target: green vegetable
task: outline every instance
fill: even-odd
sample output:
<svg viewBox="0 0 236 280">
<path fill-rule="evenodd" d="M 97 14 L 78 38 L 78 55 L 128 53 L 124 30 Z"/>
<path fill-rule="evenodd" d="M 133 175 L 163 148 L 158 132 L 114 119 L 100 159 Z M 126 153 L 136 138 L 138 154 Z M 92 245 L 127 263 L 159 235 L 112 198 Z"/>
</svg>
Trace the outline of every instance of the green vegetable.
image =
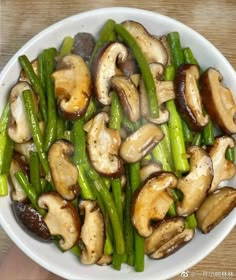
<svg viewBox="0 0 236 280">
<path fill-rule="evenodd" d="M 170 47 L 172 60 L 175 70 L 177 70 L 180 65 L 184 63 L 184 58 L 181 46 L 180 37 L 180 36 L 178 32 L 172 32 L 167 35 L 168 42 Z"/>
<path fill-rule="evenodd" d="M 142 272 L 144 269 L 144 254 L 145 256 L 144 247 L 144 238 L 139 235 L 135 230 L 134 232 L 134 262 L 135 270 L 138 272 Z M 138 161 L 137 163 L 129 164 L 129 183 L 131 187 L 132 191 L 132 194 L 135 194 L 134 193 L 140 185 L 140 164 Z"/>
<path fill-rule="evenodd" d="M 178 172 L 187 172 L 189 169 L 189 164 L 186 155 L 186 151 L 184 138 L 182 126 L 182 122 L 173 100 L 171 100 L 166 102 L 166 107 L 170 113 L 170 118 L 169 116 L 168 124 L 170 136 L 170 140 L 173 157 L 174 162 L 175 166 L 175 170 Z M 174 78 L 174 67 L 172 66 L 167 66 L 165 70 L 164 75 L 165 80 L 173 80 Z"/>
<path fill-rule="evenodd" d="M 114 20 L 110 19 L 108 20 L 107 20 L 99 35 L 99 39 L 97 41 L 90 59 L 90 64 L 91 64 L 93 60 L 95 55 L 99 49 L 100 49 L 103 44 L 114 40 L 116 37 L 114 32 L 114 28 L 116 24 L 116 23 Z"/>
<path fill-rule="evenodd" d="M 182 120 L 182 127 L 183 131 L 184 139 L 186 143 L 191 143 L 193 139 L 193 135 L 192 132 L 188 126 L 188 125 L 182 118 L 181 122 Z"/>
<path fill-rule="evenodd" d="M 78 165 L 77 166 L 79 172 L 78 181 L 80 188 L 80 194 L 82 198 L 82 199 L 89 200 L 94 200 L 96 198 L 90 186 L 90 184 L 87 178 L 85 171 L 85 166 L 82 164 Z"/>
<path fill-rule="evenodd" d="M 194 213 L 190 215 L 185 218 L 185 228 L 195 229 L 197 226 L 197 221 Z"/>
<path fill-rule="evenodd" d="M 45 172 L 47 175 L 49 172 L 49 167 L 47 159 L 43 149 L 43 139 L 41 131 L 40 131 L 38 119 L 35 111 L 32 93 L 30 90 L 27 90 L 23 91 L 23 98 L 26 111 L 30 126 L 31 131 L 33 138 L 38 154 L 40 161 Z"/>
<path fill-rule="evenodd" d="M 35 189 L 32 186 L 29 182 L 26 176 L 23 171 L 19 171 L 15 173 L 15 177 L 22 188 L 31 202 L 34 208 L 43 216 L 47 215 L 46 214 L 46 210 L 39 207 L 37 202 L 38 196 Z"/>
<path fill-rule="evenodd" d="M 33 89 L 35 93 L 37 93 L 39 97 L 39 107 L 44 121 L 47 121 L 47 110 L 46 98 L 39 78 L 34 71 L 30 62 L 26 56 L 24 55 L 23 55 L 19 57 L 19 61 L 26 74 L 27 78 L 29 79 Z"/>
<path fill-rule="evenodd" d="M 185 63 L 189 64 L 193 64 L 198 65 L 198 63 L 193 54 L 191 49 L 188 47 L 184 49 L 183 50 L 183 54 Z"/>
<path fill-rule="evenodd" d="M 62 45 L 60 49 L 59 56 L 59 58 L 61 58 L 66 55 L 70 54 L 74 43 L 74 39 L 72 37 L 68 36 L 69 37 L 65 37 L 63 41 Z"/>
<path fill-rule="evenodd" d="M 134 38 L 132 36 L 121 24 L 116 24 L 115 26 L 115 30 L 117 33 L 128 46 L 131 50 L 139 66 L 142 76 L 146 90 L 149 104 L 150 113 L 151 117 L 156 118 L 159 116 L 159 107 L 156 93 L 156 89 L 154 80 L 148 63 L 141 49 Z"/>
<path fill-rule="evenodd" d="M 55 67 L 55 58 L 57 54 L 56 50 L 54 49 L 47 49 L 43 51 L 43 58 L 45 75 L 46 79 L 47 101 L 47 112 L 48 120 L 46 123 L 45 135 L 44 144 L 44 150 L 47 151 L 52 144 L 56 140 L 57 134 L 57 127 L 56 123 L 57 119 L 56 104 L 54 92 L 54 83 L 51 77 Z"/>
<path fill-rule="evenodd" d="M 32 151 L 30 151 L 30 160 L 29 164 L 30 174 L 30 181 L 33 187 L 34 187 L 37 194 L 38 196 L 41 192 L 40 174 L 40 165 L 37 153 Z"/>
<path fill-rule="evenodd" d="M 192 145 L 201 146 L 202 136 L 200 132 L 199 132 L 195 133 L 195 134 L 193 138 Z"/>
</svg>

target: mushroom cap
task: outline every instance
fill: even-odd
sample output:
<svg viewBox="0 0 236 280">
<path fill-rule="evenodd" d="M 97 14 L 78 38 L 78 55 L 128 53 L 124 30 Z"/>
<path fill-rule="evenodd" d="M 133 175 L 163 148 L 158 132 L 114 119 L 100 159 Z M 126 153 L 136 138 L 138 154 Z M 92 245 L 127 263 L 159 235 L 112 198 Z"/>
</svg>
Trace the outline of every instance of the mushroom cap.
<svg viewBox="0 0 236 280">
<path fill-rule="evenodd" d="M 87 109 L 89 102 L 91 94 L 91 78 L 90 71 L 87 65 L 83 59 L 79 56 L 74 54 L 70 54 L 63 57 L 57 64 L 61 67 L 52 74 L 55 84 L 55 94 L 59 107 L 60 112 L 65 119 L 72 120 L 78 119 L 84 115 Z"/>
<path fill-rule="evenodd" d="M 152 233 L 149 237 L 145 238 L 145 252 L 148 256 L 154 252 L 160 248 L 164 244 L 170 240 L 179 233 L 183 231 L 184 229 L 184 218 L 180 217 L 175 217 L 173 218 L 165 219 L 157 223 L 154 227 L 155 227 Z"/>
<path fill-rule="evenodd" d="M 79 205 L 80 210 L 82 210 L 85 214 L 84 222 L 81 228 L 81 232 L 80 239 L 83 247 L 80 259 L 83 264 L 93 264 L 98 262 L 102 258 L 103 254 L 104 245 L 105 239 L 105 228 L 103 216 L 100 209 L 95 201 L 88 200 L 82 201 Z"/>
<path fill-rule="evenodd" d="M 122 23 L 122 24 L 127 31 L 135 38 L 149 64 L 155 62 L 162 63 L 160 64 L 166 65 L 168 60 L 168 54 L 166 49 L 160 40 L 153 36 L 147 31 L 143 25 L 138 22 L 129 20 Z"/>
<path fill-rule="evenodd" d="M 8 134 L 11 139 L 15 142 L 18 143 L 22 143 L 26 142 L 31 139 L 32 136 L 30 127 L 23 100 L 23 98 L 22 94 L 24 90 L 31 90 L 31 89 L 30 85 L 26 82 L 18 82 L 11 90 L 9 98 L 10 110 L 10 121 L 8 129 Z M 33 95 L 35 108 L 37 112 L 38 105 L 37 107 L 37 99 L 34 93 Z"/>
<path fill-rule="evenodd" d="M 105 176 L 115 177 L 119 177 L 124 171 L 123 164 L 118 154 L 121 142 L 121 139 L 118 130 L 107 128 L 106 124 L 109 120 L 109 115 L 105 112 L 99 113 L 84 126 L 87 132 L 87 148 L 89 157 L 92 164 L 96 171 L 101 174 Z"/>
<path fill-rule="evenodd" d="M 201 77 L 200 80 L 201 91 L 203 103 L 208 113 L 212 119 L 222 130 L 228 134 L 232 134 L 236 133 L 236 124 L 235 120 L 236 112 L 236 104 L 232 93 L 229 89 L 222 85 L 223 78 L 220 72 L 213 68 L 208 68 Z"/>
<path fill-rule="evenodd" d="M 44 218 L 45 223 L 46 223 L 51 235 L 59 235 L 62 237 L 59 241 L 59 246 L 64 250 L 68 250 L 74 246 L 78 242 L 80 234 L 80 219 L 76 209 L 72 203 L 67 201 L 61 197 L 58 193 L 54 192 L 45 192 L 39 197 L 38 202 L 39 207 L 43 208 L 48 209 L 48 212 Z"/>
<path fill-rule="evenodd" d="M 156 162 L 149 162 L 143 166 L 142 167 L 140 170 L 140 176 L 141 182 L 143 182 L 148 178 L 154 173 L 158 172 L 162 170 L 162 168 L 161 164 L 160 164 Z"/>
<path fill-rule="evenodd" d="M 187 151 L 190 156 L 190 172 L 185 176 L 179 179 L 177 187 L 179 189 L 183 192 L 184 196 L 183 201 L 177 201 L 177 211 L 178 215 L 183 216 L 192 214 L 196 210 L 197 210 L 207 195 L 207 191 L 209 190 L 213 177 L 213 167 L 212 162 L 210 157 L 204 149 L 198 146 L 190 146 Z"/>
<path fill-rule="evenodd" d="M 173 202 L 173 199 L 169 193 L 168 190 L 177 186 L 177 177 L 173 173 L 167 172 L 159 172 L 154 174 L 144 182 L 142 186 L 135 192 L 132 203 L 132 213 L 131 217 L 133 225 L 141 236 L 146 237 L 150 236 L 153 231 L 153 229 L 150 223 L 153 220 L 162 220 L 165 216 L 168 211 L 170 206 Z"/>
<path fill-rule="evenodd" d="M 137 88 L 134 84 L 131 79 L 123 75 L 116 75 L 111 78 L 111 87 L 114 89 L 118 96 L 123 109 L 130 121 L 135 122 L 139 120 L 140 116 L 140 110 L 139 93 Z"/>
<path fill-rule="evenodd" d="M 204 201 L 199 209 L 197 210 L 196 215 L 198 226 L 202 231 L 204 233 L 208 233 L 227 216 L 236 206 L 236 189 L 235 189 L 231 187 L 224 187 L 218 190 L 217 190 L 209 195 Z"/>
<path fill-rule="evenodd" d="M 199 131 L 206 126 L 209 121 L 209 116 L 203 114 L 202 107 L 202 103 L 201 98 L 198 87 L 197 82 L 200 76 L 200 71 L 199 66 L 192 64 L 182 64 L 178 69 L 174 80 L 176 96 L 175 102 L 178 110 L 184 118 L 193 131 Z"/>
<path fill-rule="evenodd" d="M 142 125 L 139 129 L 127 137 L 125 141 L 122 144 L 120 150 L 120 155 L 123 160 L 129 163 L 133 163 L 138 161 L 140 160 L 150 152 L 156 145 L 159 142 L 163 139 L 164 135 L 161 130 L 160 128 L 153 124 L 149 123 Z"/>
<path fill-rule="evenodd" d="M 108 105 L 111 104 L 111 96 L 109 95 L 111 86 L 110 81 L 111 77 L 121 72 L 117 69 L 116 63 L 120 63 L 125 61 L 128 56 L 128 51 L 126 47 L 122 44 L 118 42 L 111 42 L 104 45 L 98 52 L 96 56 L 92 65 L 92 72 L 94 88 L 94 91 L 99 102 L 104 105 Z"/>
<path fill-rule="evenodd" d="M 56 189 L 60 195 L 64 198 L 68 200 L 73 200 L 78 194 L 78 169 L 70 160 L 74 152 L 74 147 L 72 143 L 67 140 L 58 140 L 52 144 L 49 150 L 48 155 L 48 160 L 52 178 Z"/>
<path fill-rule="evenodd" d="M 235 164 L 231 161 L 227 160 L 225 157 L 225 155 L 227 148 L 234 148 L 235 146 L 235 140 L 231 137 L 227 136 L 223 136 L 216 139 L 214 144 L 211 148 L 209 154 L 212 160 L 213 166 L 214 176 L 209 190 L 208 191 L 209 194 L 219 187 L 220 182 L 227 180 L 233 177 L 236 173 L 236 168 Z"/>
<path fill-rule="evenodd" d="M 157 118 L 152 118 L 150 117 L 149 106 L 147 95 L 144 83 L 145 82 L 141 79 L 139 87 L 140 91 L 140 98 L 141 110 L 142 116 L 143 116 L 150 121 L 157 124 L 161 124 L 167 122 L 169 118 L 169 114 L 168 110 L 162 105 L 167 101 L 175 98 L 174 85 L 173 81 L 163 81 L 162 79 L 164 71 L 164 67 L 162 64 L 158 63 L 153 63 L 149 65 L 149 66 L 154 79 L 156 89 L 156 93 L 159 106 L 159 117 Z"/>
</svg>

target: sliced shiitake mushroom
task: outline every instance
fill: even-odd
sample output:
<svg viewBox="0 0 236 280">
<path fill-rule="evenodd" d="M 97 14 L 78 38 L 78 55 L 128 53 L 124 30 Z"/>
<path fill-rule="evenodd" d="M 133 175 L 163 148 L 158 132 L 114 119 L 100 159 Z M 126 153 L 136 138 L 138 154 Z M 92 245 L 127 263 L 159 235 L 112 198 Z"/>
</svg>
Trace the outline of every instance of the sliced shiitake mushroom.
<svg viewBox="0 0 236 280">
<path fill-rule="evenodd" d="M 151 235 L 153 231 L 153 227 L 151 225 L 152 221 L 162 220 L 165 216 L 168 211 L 170 206 L 173 202 L 173 199 L 169 193 L 169 189 L 175 188 L 177 184 L 177 177 L 173 173 L 167 172 L 159 172 L 154 174 L 144 182 L 142 186 L 135 192 L 132 204 L 132 223 L 135 228 L 140 235 L 144 237 L 147 237 Z"/>
<path fill-rule="evenodd" d="M 183 216 L 189 215 L 199 208 L 199 207 L 207 195 L 207 191 L 209 190 L 213 177 L 213 166 L 212 161 L 210 157 L 204 149 L 198 146 L 190 146 L 187 151 L 190 156 L 190 170 L 189 174 L 179 179 L 177 187 L 184 195 L 183 201 L 177 201 L 177 211 L 178 215 Z"/>
<path fill-rule="evenodd" d="M 236 115 L 236 104 L 232 94 L 231 90 L 225 87 L 222 83 L 223 78 L 220 72 L 213 68 L 208 68 L 201 77 L 200 81 L 202 98 L 205 107 L 210 116 L 215 123 L 224 131 L 229 134 L 233 134 L 236 133 L 236 121 L 235 123 Z"/>
<path fill-rule="evenodd" d="M 190 229 L 185 229 L 185 225 L 183 217 L 176 217 L 174 218 L 165 219 L 158 223 L 154 225 L 154 229 L 152 233 L 149 237 L 145 238 L 145 253 L 151 258 L 156 259 L 160 259 L 168 256 L 172 254 L 182 247 L 191 240 L 194 236 L 194 230 Z"/>
<path fill-rule="evenodd" d="M 26 142 L 31 139 L 32 135 L 31 134 L 30 126 L 28 120 L 27 114 L 26 113 L 22 94 L 24 90 L 31 90 L 31 89 L 30 85 L 26 82 L 18 82 L 11 90 L 9 99 L 10 111 L 10 121 L 8 129 L 8 133 L 9 137 L 15 142 L 18 143 L 22 143 Z M 35 95 L 36 94 L 33 94 L 33 97 L 36 113 L 38 109 L 37 99 Z"/>
<path fill-rule="evenodd" d="M 133 163 L 138 161 L 148 154 L 155 146 L 156 144 L 162 140 L 164 136 L 160 128 L 153 124 L 149 123 L 142 125 L 137 131 L 136 131 L 126 138 L 126 139 L 122 144 L 120 150 L 120 155 L 123 160 L 130 163 Z"/>
<path fill-rule="evenodd" d="M 54 183 L 55 187 L 60 195 L 64 198 L 68 200 L 73 200 L 77 196 L 79 191 L 78 186 L 78 170 L 74 164 L 70 160 L 74 152 L 74 147 L 72 143 L 66 140 L 58 140 L 52 144 L 49 150 L 48 155 L 48 160 L 51 173 L 52 179 Z"/>
<path fill-rule="evenodd" d="M 61 197 L 58 193 L 54 192 L 45 192 L 39 197 L 38 202 L 38 206 L 42 208 L 48 209 L 48 212 L 44 218 L 43 218 L 49 230 L 51 235 L 58 235 L 62 237 L 59 241 L 59 246 L 64 250 L 68 250 L 74 246 L 78 242 L 80 234 L 80 219 L 77 210 L 71 202 L 67 201 Z"/>
<path fill-rule="evenodd" d="M 236 173 L 236 168 L 234 163 L 226 159 L 225 156 L 227 148 L 234 148 L 235 144 L 235 140 L 232 138 L 228 136 L 223 136 L 216 139 L 214 144 L 211 148 L 209 154 L 212 160 L 213 166 L 214 175 L 209 191 L 208 189 L 208 193 L 210 193 L 217 189 L 221 181 L 227 180 L 233 177 Z"/>
<path fill-rule="evenodd" d="M 124 110 L 130 121 L 135 122 L 139 120 L 140 116 L 140 110 L 139 93 L 137 88 L 134 84 L 131 79 L 123 75 L 116 75 L 111 78 L 111 87 L 114 89 L 118 96 L 121 104 Z"/>
<path fill-rule="evenodd" d="M 95 201 L 85 200 L 87 201 L 82 201 L 79 205 L 80 210 L 84 212 L 85 217 L 84 222 L 81 228 L 81 233 L 80 238 L 82 246 L 82 251 L 80 259 L 83 264 L 93 264 L 98 262 L 102 258 L 105 239 L 104 224 L 103 216 L 100 209 Z"/>
<path fill-rule="evenodd" d="M 91 78 L 90 71 L 88 67 L 83 58 L 79 56 L 74 54 L 70 54 L 63 57 L 58 63 L 59 69 L 52 74 L 52 76 L 55 82 L 55 94 L 59 107 L 60 112 L 65 119 L 74 120 L 83 116 L 85 113 L 88 106 L 91 94 Z"/>
<path fill-rule="evenodd" d="M 141 182 L 143 182 L 154 173 L 158 172 L 162 170 L 162 168 L 161 164 L 160 164 L 156 162 L 150 162 L 146 164 L 140 169 L 140 176 Z"/>
<path fill-rule="evenodd" d="M 74 41 L 72 49 L 72 53 L 81 56 L 85 61 L 89 61 L 93 52 L 95 45 L 96 44 L 94 36 L 90 33 L 84 32 L 78 32 L 74 37 Z"/>
<path fill-rule="evenodd" d="M 198 226 L 204 234 L 209 232 L 227 216 L 236 206 L 236 189 L 235 189 L 231 187 L 224 187 L 220 189 L 215 191 L 208 196 L 204 201 L 199 209 L 197 210 L 196 215 Z"/>
<path fill-rule="evenodd" d="M 13 209 L 14 213 L 19 221 L 31 232 L 41 239 L 45 240 L 49 240 L 51 239 L 51 235 L 47 226 L 43 219 L 43 218 L 38 212 L 38 211 L 33 208 L 29 205 L 21 202 L 13 202 Z"/>
<path fill-rule="evenodd" d="M 96 171 L 103 175 L 113 177 L 118 177 L 123 174 L 124 170 L 123 164 L 118 154 L 121 142 L 121 139 L 118 130 L 112 129 L 106 127 L 106 123 L 109 121 L 109 117 L 106 112 L 99 113 L 85 125 L 84 129 L 87 131 L 87 148 L 89 157 L 92 164 Z"/>
<path fill-rule="evenodd" d="M 125 76 L 130 77 L 136 74 L 140 73 L 139 68 L 136 61 L 133 56 L 129 53 L 127 59 L 125 61 L 118 64 L 119 69 L 120 69 Z"/>
<path fill-rule="evenodd" d="M 160 64 L 166 65 L 168 60 L 168 54 L 165 48 L 160 40 L 150 34 L 141 23 L 129 20 L 122 23 L 122 24 L 127 31 L 134 37 L 144 54 L 149 64 L 154 62 L 162 63 Z"/>
<path fill-rule="evenodd" d="M 15 143 L 14 146 L 14 150 L 24 156 L 28 163 L 29 163 L 30 155 L 30 151 L 31 151 L 35 152 L 36 151 L 36 147 L 33 141 L 31 140 L 28 141 L 24 143 Z"/>
<path fill-rule="evenodd" d="M 111 42 L 102 47 L 98 52 L 96 56 L 92 65 L 92 72 L 94 88 L 94 91 L 99 102 L 104 105 L 108 105 L 111 103 L 110 88 L 111 87 L 110 82 L 111 77 L 122 72 L 119 70 L 118 72 L 117 64 L 125 61 L 128 55 L 128 51 L 124 45 L 118 42 Z"/>
<path fill-rule="evenodd" d="M 201 98 L 198 87 L 197 82 L 200 76 L 200 71 L 199 66 L 191 64 L 183 64 L 178 68 L 175 79 L 174 84 L 175 82 L 175 87 L 176 97 L 175 102 L 178 110 L 182 115 L 188 124 L 191 129 L 195 131 L 199 131 L 206 126 L 209 121 L 209 116 L 204 114 L 202 110 L 202 103 Z M 208 101 L 210 104 L 209 100 Z"/>
<path fill-rule="evenodd" d="M 174 85 L 173 81 L 163 81 L 162 78 L 164 71 L 164 67 L 162 64 L 158 63 L 152 63 L 151 65 L 150 63 L 150 68 L 152 75 L 153 76 L 156 88 L 156 93 L 159 106 L 159 117 L 157 118 L 151 118 L 150 116 L 148 100 L 146 91 L 144 83 L 143 79 L 142 81 L 141 79 L 139 88 L 140 92 L 140 98 L 141 110 L 142 116 L 143 116 L 150 121 L 157 124 L 161 124 L 167 122 L 169 118 L 169 113 L 168 111 L 163 105 L 166 101 L 171 100 L 175 98 Z"/>
</svg>

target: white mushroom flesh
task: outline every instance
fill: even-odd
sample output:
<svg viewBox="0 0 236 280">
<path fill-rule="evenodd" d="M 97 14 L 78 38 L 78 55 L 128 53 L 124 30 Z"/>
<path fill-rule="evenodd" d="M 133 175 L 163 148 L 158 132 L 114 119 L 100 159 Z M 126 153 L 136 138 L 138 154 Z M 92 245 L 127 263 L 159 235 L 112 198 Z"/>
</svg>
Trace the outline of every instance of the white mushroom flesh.
<svg viewBox="0 0 236 280">
<path fill-rule="evenodd" d="M 46 223 L 51 235 L 59 235 L 62 237 L 59 241 L 59 246 L 64 250 L 68 250 L 72 248 L 78 241 L 80 234 L 80 219 L 76 209 L 75 208 L 72 203 L 65 200 L 56 192 L 47 192 L 49 193 L 44 193 L 39 197 L 38 202 L 39 207 L 48 209 L 48 212 L 44 218 L 45 223 Z"/>
<path fill-rule="evenodd" d="M 82 244 L 82 251 L 80 259 L 83 264 L 93 264 L 98 262 L 102 258 L 103 254 L 104 243 L 105 239 L 104 224 L 103 216 L 100 209 L 95 201 L 91 201 L 87 200 L 88 201 L 82 201 L 79 206 L 82 211 L 84 211 L 85 218 L 81 229 L 81 233 L 80 237 Z"/>
</svg>

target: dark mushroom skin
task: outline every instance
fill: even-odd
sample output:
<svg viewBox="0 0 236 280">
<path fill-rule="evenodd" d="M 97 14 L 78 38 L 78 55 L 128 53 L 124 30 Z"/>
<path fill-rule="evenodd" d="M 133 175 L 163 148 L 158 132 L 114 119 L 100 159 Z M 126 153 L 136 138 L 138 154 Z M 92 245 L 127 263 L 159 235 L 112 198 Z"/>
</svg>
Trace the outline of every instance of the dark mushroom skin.
<svg viewBox="0 0 236 280">
<path fill-rule="evenodd" d="M 208 233 L 226 217 L 236 206 L 236 189 L 229 187 L 226 186 L 219 189 L 210 194 L 204 201 L 201 206 L 196 212 L 196 216 L 198 224 L 199 229 L 204 233 Z"/>
<path fill-rule="evenodd" d="M 24 227 L 28 229 L 30 232 L 34 234 L 41 239 L 47 241 L 52 239 L 51 235 L 47 226 L 43 219 L 43 218 L 38 212 L 38 211 L 33 208 L 29 205 L 21 202 L 13 202 L 12 207 L 13 207 L 13 211 L 18 220 L 22 223 Z"/>
<path fill-rule="evenodd" d="M 111 78 L 111 86 L 115 91 L 117 94 L 119 98 L 119 100 L 126 114 L 130 121 L 135 122 L 139 120 L 140 116 L 140 109 L 139 94 L 138 90 L 134 84 L 131 79 L 123 75 L 116 75 Z"/>
<path fill-rule="evenodd" d="M 118 65 L 119 68 L 125 76 L 130 77 L 136 74 L 139 74 L 140 72 L 138 65 L 136 61 L 133 56 L 129 53 L 127 58 L 124 62 L 120 62 Z"/>
<path fill-rule="evenodd" d="M 90 60 L 92 53 L 96 43 L 95 40 L 94 36 L 90 33 L 84 32 L 79 32 L 81 33 L 77 33 L 74 37 L 74 42 L 71 53 L 81 56 L 87 63 Z"/>
<path fill-rule="evenodd" d="M 161 246 L 161 247 L 151 254 L 149 256 L 150 258 L 155 259 L 161 259 L 166 257 L 174 253 L 185 245 L 192 240 L 195 234 L 195 233 L 194 229 L 190 229 L 186 228 L 181 232 L 179 233 L 167 242 Z"/>
<path fill-rule="evenodd" d="M 78 170 L 74 164 L 69 160 L 73 155 L 74 151 L 74 147 L 72 143 L 66 140 L 58 140 L 52 144 L 49 150 L 48 155 L 48 160 L 52 178 L 56 189 L 61 196 L 68 200 L 72 200 L 76 198 L 79 194 L 78 179 Z"/>
<path fill-rule="evenodd" d="M 175 77 L 174 84 L 176 96 L 175 101 L 178 110 L 186 121 L 191 129 L 194 131 L 199 131 L 206 126 L 209 121 L 209 116 L 203 114 L 201 97 L 198 89 L 197 82 L 200 76 L 200 71 L 199 66 L 191 64 L 182 64 L 178 69 Z"/>
<path fill-rule="evenodd" d="M 219 71 L 213 68 L 208 68 L 203 74 L 200 79 L 201 92 L 202 96 L 203 103 L 208 113 L 212 119 L 222 130 L 228 134 L 232 134 L 236 133 L 236 123 L 235 119 L 236 113 L 236 104 L 231 91 L 222 84 L 223 77 Z"/>
</svg>

